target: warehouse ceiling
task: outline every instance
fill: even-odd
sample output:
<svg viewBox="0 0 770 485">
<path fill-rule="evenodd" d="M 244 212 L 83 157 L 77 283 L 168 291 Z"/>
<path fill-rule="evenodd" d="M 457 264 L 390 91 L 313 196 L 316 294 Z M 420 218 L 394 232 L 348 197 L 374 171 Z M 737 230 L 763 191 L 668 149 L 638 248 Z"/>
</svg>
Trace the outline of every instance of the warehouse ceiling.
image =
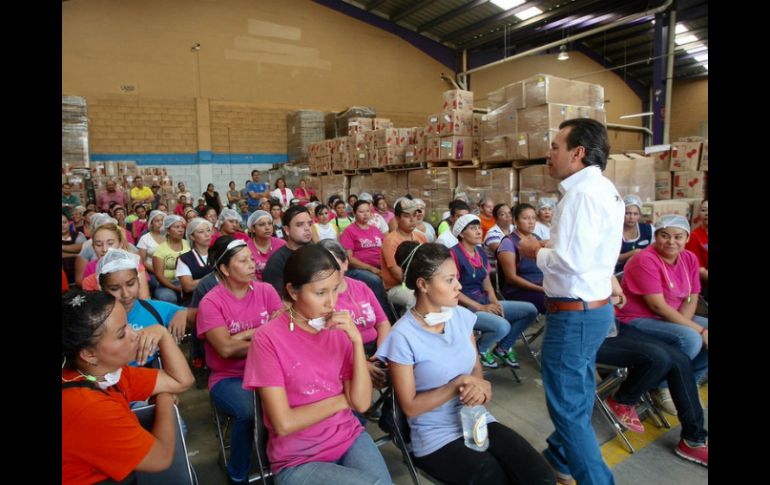
<svg viewBox="0 0 770 485">
<path fill-rule="evenodd" d="M 422 36 L 458 52 L 468 51 L 469 67 L 474 67 L 615 22 L 622 17 L 643 12 L 663 5 L 665 0 L 526 0 L 506 0 L 510 4 L 521 4 L 512 8 L 503 8 L 495 3 L 506 3 L 502 0 L 342 0 L 343 2 Z M 568 50 L 579 50 L 609 68 L 615 68 L 618 74 L 633 83 L 651 86 L 653 74 L 654 27 L 651 16 L 569 43 Z M 677 0 L 671 7 L 676 9 L 677 29 L 677 44 L 675 58 L 674 79 L 708 76 L 708 0 Z M 548 51 L 557 56 L 559 48 Z M 532 17 L 526 18 L 529 12 L 535 13 Z M 688 42 L 687 35 L 695 36 Z M 532 11 L 533 6 L 541 12 Z"/>
</svg>

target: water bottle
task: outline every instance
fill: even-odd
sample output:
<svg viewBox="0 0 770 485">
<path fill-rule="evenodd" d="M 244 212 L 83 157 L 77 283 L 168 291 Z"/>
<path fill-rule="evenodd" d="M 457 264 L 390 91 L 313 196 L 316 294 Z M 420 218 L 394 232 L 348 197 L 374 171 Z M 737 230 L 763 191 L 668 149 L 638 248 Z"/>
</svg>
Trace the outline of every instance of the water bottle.
<svg viewBox="0 0 770 485">
<path fill-rule="evenodd" d="M 487 427 L 487 409 L 482 405 L 478 405 L 472 407 L 462 406 L 460 413 L 465 446 L 476 451 L 486 451 L 489 445 L 489 441 Z"/>
</svg>

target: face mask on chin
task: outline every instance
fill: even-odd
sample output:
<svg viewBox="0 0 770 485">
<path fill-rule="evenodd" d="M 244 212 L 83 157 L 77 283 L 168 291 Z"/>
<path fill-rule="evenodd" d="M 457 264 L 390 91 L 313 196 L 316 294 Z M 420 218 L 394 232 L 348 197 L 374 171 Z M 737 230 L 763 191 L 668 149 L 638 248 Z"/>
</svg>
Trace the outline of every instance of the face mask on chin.
<svg viewBox="0 0 770 485">
<path fill-rule="evenodd" d="M 100 389 L 105 390 L 110 387 L 117 384 L 120 380 L 121 375 L 122 371 L 121 367 L 114 372 L 110 373 L 104 375 L 104 381 L 97 381 L 96 384 Z"/>
<path fill-rule="evenodd" d="M 434 326 L 448 321 L 452 317 L 453 311 L 453 307 L 442 306 L 440 312 L 433 312 L 426 314 L 423 318 L 426 324 L 430 326 Z"/>
<path fill-rule="evenodd" d="M 319 317 L 307 321 L 308 325 L 319 331 L 324 329 L 325 328 L 326 318 L 324 317 Z"/>
</svg>

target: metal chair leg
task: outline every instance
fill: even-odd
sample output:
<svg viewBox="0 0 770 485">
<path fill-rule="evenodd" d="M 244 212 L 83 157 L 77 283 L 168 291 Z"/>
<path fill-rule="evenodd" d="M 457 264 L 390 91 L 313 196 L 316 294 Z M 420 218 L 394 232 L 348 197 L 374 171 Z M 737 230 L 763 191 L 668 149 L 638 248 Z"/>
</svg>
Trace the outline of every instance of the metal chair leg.
<svg viewBox="0 0 770 485">
<path fill-rule="evenodd" d="M 608 408 L 606 404 L 600 396 L 598 392 L 595 392 L 595 399 L 599 406 L 600 410 L 604 416 L 610 424 L 618 437 L 620 437 L 625 444 L 630 454 L 636 453 L 634 448 L 626 437 L 622 428 L 614 417 L 611 412 Z"/>
</svg>

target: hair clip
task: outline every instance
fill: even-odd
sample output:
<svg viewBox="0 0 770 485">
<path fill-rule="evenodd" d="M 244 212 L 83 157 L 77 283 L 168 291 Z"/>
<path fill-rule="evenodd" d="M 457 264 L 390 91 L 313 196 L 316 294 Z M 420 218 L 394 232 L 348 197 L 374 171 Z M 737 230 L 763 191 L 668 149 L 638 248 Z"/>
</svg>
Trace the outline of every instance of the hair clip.
<svg viewBox="0 0 770 485">
<path fill-rule="evenodd" d="M 86 300 L 86 297 L 83 295 L 76 295 L 70 302 L 70 306 L 74 308 L 74 307 L 78 307 L 82 305 Z"/>
</svg>

